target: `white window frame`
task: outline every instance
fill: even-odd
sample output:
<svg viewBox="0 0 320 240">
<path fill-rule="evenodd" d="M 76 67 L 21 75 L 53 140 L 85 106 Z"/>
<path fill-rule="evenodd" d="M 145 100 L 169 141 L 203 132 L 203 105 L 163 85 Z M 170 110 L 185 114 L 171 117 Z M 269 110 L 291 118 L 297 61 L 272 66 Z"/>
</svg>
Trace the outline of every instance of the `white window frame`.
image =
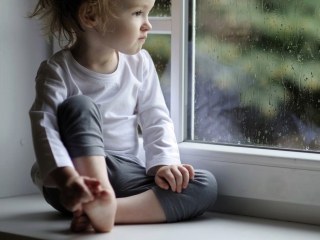
<svg viewBox="0 0 320 240">
<path fill-rule="evenodd" d="M 151 33 L 160 33 L 171 34 L 171 60 L 172 64 L 171 71 L 171 117 L 175 126 L 175 131 L 180 151 L 182 162 L 191 164 L 196 168 L 205 169 L 212 172 L 217 179 L 219 188 L 219 197 L 217 202 L 211 210 L 262 217 L 320 225 L 320 153 L 266 149 L 242 146 L 232 146 L 186 142 L 186 102 L 187 58 L 188 0 L 172 0 L 172 16 L 164 18 L 151 16 L 150 21 L 153 26 Z"/>
</svg>

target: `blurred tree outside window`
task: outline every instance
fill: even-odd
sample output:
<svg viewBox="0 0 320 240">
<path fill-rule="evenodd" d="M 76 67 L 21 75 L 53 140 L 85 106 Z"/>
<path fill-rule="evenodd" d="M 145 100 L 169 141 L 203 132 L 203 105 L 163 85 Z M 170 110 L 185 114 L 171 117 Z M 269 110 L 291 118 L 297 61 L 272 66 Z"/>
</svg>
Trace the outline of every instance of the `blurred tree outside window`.
<svg viewBox="0 0 320 240">
<path fill-rule="evenodd" d="M 171 73 L 170 69 L 171 49 L 171 34 L 155 34 L 149 33 L 146 43 L 143 45 L 143 49 L 147 50 L 152 58 L 156 68 L 160 81 L 160 83 L 165 99 L 167 105 L 170 112 L 170 99 Z M 171 0 L 156 0 L 153 8 L 148 17 L 171 17 Z"/>
<path fill-rule="evenodd" d="M 195 0 L 195 42 L 190 42 L 189 53 L 195 48 L 194 57 L 195 67 L 194 90 L 187 95 L 194 94 L 194 112 L 189 112 L 189 116 L 193 118 L 194 124 L 190 140 L 211 143 L 234 144 L 285 149 L 319 151 L 320 117 L 320 1 L 311 0 Z M 190 75 L 189 82 L 193 80 Z"/>
<path fill-rule="evenodd" d="M 148 51 L 155 65 L 160 81 L 161 88 L 163 92 L 167 106 L 170 112 L 170 95 L 171 97 L 170 91 L 171 83 L 170 85 L 171 73 L 170 69 L 171 49 L 171 35 L 167 34 L 149 34 L 146 42 L 143 47 L 145 49 Z"/>
<path fill-rule="evenodd" d="M 152 17 L 170 17 L 171 15 L 171 0 L 155 0 L 155 3 L 153 8 L 149 16 Z"/>
</svg>

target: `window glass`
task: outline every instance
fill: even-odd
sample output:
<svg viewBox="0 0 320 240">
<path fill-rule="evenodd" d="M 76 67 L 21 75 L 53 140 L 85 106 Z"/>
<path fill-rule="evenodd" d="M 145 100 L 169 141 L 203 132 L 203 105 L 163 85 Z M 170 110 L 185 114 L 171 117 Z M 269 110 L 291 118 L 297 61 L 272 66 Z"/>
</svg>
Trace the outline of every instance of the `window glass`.
<svg viewBox="0 0 320 240">
<path fill-rule="evenodd" d="M 149 34 L 146 42 L 143 47 L 145 49 L 148 51 L 154 63 L 160 80 L 160 84 L 163 92 L 168 109 L 170 110 L 170 85 L 171 87 L 170 80 L 171 72 L 170 68 L 171 50 L 171 35 L 163 34 Z"/>
<path fill-rule="evenodd" d="M 194 7 L 196 8 L 194 42 L 194 51 L 195 73 L 193 85 L 194 101 L 191 116 L 193 120 L 192 125 L 189 129 L 191 140 L 207 142 L 248 145 L 269 147 L 319 151 L 320 119 L 320 8 L 319 1 L 307 0 L 211 0 L 205 1 L 197 0 Z"/>
<path fill-rule="evenodd" d="M 155 0 L 154 8 L 152 10 L 150 14 L 150 16 L 155 17 L 170 17 L 171 15 L 171 0 Z"/>
</svg>

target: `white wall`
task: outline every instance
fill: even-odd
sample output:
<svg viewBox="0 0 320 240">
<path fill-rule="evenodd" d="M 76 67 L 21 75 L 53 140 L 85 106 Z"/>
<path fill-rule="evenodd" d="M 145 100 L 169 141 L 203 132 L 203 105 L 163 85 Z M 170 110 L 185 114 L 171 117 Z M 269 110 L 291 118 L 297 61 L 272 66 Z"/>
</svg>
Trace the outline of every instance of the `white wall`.
<svg viewBox="0 0 320 240">
<path fill-rule="evenodd" d="M 40 30 L 40 26 L 33 20 L 26 18 L 27 10 L 31 11 L 34 4 L 32 0 L 2 0 L 0 10 L 1 19 L 0 24 L 0 113 L 0 198 L 28 194 L 38 191 L 33 185 L 30 176 L 30 169 L 32 164 L 35 160 L 33 149 L 28 111 L 34 99 L 34 79 L 40 63 L 49 57 L 51 47 L 46 42 Z"/>
</svg>

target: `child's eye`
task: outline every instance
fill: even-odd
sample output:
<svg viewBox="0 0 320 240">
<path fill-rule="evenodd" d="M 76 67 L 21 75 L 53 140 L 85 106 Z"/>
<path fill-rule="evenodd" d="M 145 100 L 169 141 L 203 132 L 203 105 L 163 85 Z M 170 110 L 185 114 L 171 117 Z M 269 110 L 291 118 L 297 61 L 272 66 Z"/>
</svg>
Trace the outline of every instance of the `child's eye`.
<svg viewBox="0 0 320 240">
<path fill-rule="evenodd" d="M 135 12 L 134 15 L 136 16 L 140 16 L 142 13 L 141 9 L 140 11 Z"/>
</svg>

